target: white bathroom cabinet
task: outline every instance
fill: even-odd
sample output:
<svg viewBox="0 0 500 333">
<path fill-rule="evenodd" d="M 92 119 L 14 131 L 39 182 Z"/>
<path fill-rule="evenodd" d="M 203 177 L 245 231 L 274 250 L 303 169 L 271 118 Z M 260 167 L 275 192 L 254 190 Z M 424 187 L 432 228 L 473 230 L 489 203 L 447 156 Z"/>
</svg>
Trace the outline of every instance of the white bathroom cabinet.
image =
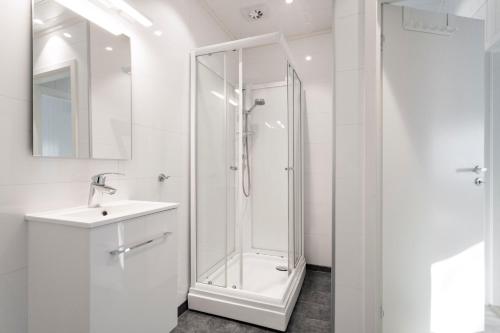
<svg viewBox="0 0 500 333">
<path fill-rule="evenodd" d="M 58 219 L 51 219 L 49 214 L 35 214 L 27 216 L 29 235 L 29 274 L 28 278 L 29 296 L 29 333 L 163 333 L 170 332 L 177 324 L 176 294 L 177 290 L 176 217 L 176 204 L 151 203 L 154 209 L 147 208 L 132 212 L 123 212 L 113 206 L 98 208 L 98 214 L 109 214 L 111 218 L 101 215 L 102 219 L 91 222 L 84 220 L 95 213 L 76 213 L 78 218 L 71 220 L 71 212 Z"/>
</svg>

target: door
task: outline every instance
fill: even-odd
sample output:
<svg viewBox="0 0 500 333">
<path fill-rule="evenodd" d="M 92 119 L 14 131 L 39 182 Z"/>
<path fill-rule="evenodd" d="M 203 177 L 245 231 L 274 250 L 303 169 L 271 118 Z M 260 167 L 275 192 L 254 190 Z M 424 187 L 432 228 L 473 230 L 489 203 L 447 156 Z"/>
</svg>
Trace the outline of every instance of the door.
<svg viewBox="0 0 500 333">
<path fill-rule="evenodd" d="M 485 101 L 485 72 L 483 44 L 483 21 L 412 10 L 405 11 L 404 7 L 384 6 L 383 17 L 383 285 L 383 333 L 471 333 L 484 331 L 484 207 L 485 193 L 483 184 Z M 430 33 L 402 28 L 409 16 L 412 23 L 420 23 L 419 27 L 439 27 Z M 434 33 L 441 27 L 446 27 L 447 22 L 457 30 L 449 34 Z"/>
<path fill-rule="evenodd" d="M 235 226 L 235 203 L 238 168 L 237 158 L 238 152 L 236 129 L 238 118 L 238 97 L 236 92 L 238 85 L 238 52 L 230 51 L 197 56 L 196 61 L 196 145 L 195 153 L 196 161 L 196 215 L 197 231 L 196 236 L 197 248 L 197 282 L 223 287 L 237 285 L 239 269 L 232 267 L 238 265 L 233 258 L 236 250 Z"/>
</svg>

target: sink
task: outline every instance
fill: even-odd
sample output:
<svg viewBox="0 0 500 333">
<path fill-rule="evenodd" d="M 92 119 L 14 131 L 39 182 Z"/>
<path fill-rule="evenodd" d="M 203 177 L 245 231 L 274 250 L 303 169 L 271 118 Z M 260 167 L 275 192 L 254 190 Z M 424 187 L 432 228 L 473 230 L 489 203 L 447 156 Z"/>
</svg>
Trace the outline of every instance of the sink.
<svg viewBox="0 0 500 333">
<path fill-rule="evenodd" d="M 180 205 L 176 203 L 170 203 L 141 201 L 125 200 L 103 204 L 96 208 L 90 208 L 86 206 L 42 212 L 40 213 L 28 214 L 24 217 L 28 221 L 44 222 L 60 224 L 71 226 L 87 228 L 92 228 L 131 219 L 141 216 L 176 208 Z"/>
</svg>

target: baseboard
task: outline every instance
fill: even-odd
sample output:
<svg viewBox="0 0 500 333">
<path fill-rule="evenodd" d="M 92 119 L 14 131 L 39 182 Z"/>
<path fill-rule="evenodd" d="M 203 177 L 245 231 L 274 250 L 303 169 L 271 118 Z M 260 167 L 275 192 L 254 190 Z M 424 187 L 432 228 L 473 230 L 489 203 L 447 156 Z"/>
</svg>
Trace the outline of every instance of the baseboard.
<svg viewBox="0 0 500 333">
<path fill-rule="evenodd" d="M 178 311 L 178 317 L 179 317 L 185 312 L 188 310 L 188 302 L 186 299 L 186 301 L 182 303 L 182 304 L 178 306 L 177 313 Z"/>
<path fill-rule="evenodd" d="M 313 271 L 326 272 L 330 272 L 331 274 L 331 267 L 317 265 L 307 264 L 306 266 L 306 270 Z"/>
</svg>

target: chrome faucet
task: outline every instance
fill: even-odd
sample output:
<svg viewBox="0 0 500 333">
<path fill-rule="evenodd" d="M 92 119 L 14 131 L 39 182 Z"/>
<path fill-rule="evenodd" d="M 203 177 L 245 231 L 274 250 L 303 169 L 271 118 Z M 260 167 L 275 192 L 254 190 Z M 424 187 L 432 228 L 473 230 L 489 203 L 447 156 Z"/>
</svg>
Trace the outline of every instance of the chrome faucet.
<svg viewBox="0 0 500 333">
<path fill-rule="evenodd" d="M 117 190 L 114 188 L 106 185 L 106 175 L 125 175 L 120 173 L 102 173 L 97 175 L 96 175 L 91 178 L 90 193 L 89 191 L 88 206 L 90 208 L 95 208 L 100 206 L 102 199 L 103 192 L 104 193 L 111 195 L 115 194 Z"/>
</svg>

